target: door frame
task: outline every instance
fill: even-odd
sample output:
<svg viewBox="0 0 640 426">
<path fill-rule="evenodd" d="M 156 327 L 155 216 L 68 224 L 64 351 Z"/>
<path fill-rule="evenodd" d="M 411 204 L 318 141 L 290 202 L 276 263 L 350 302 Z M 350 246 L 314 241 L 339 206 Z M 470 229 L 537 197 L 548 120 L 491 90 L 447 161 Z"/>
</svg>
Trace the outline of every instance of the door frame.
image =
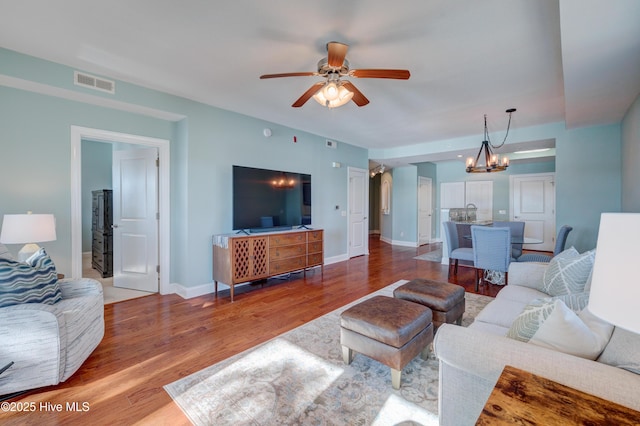
<svg viewBox="0 0 640 426">
<path fill-rule="evenodd" d="M 170 144 L 169 140 L 83 127 L 72 125 L 70 129 L 71 158 L 71 264 L 72 278 L 76 279 L 82 277 L 82 205 L 81 192 L 82 188 L 81 157 L 81 146 L 82 138 L 100 142 L 114 143 L 118 142 L 157 148 L 159 157 L 158 182 L 158 198 L 159 210 L 158 233 L 160 275 L 159 290 L 160 294 L 169 294 L 173 292 L 170 285 Z"/>
<path fill-rule="evenodd" d="M 433 182 L 431 177 L 418 176 L 418 210 L 417 214 L 418 218 L 417 234 L 417 246 L 420 246 L 422 244 L 429 244 L 432 242 L 433 228 Z M 429 185 L 429 192 L 430 198 L 428 199 L 429 203 L 429 233 L 427 242 L 423 243 L 420 238 L 421 234 L 421 226 L 422 224 L 420 218 L 420 203 L 422 195 L 421 194 L 421 185 Z"/>
</svg>

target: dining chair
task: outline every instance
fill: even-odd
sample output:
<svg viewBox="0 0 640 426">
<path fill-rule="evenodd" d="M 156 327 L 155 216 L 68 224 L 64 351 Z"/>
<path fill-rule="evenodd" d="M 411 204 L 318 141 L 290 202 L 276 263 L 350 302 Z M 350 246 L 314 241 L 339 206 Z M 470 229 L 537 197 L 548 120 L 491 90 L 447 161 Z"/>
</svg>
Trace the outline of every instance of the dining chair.
<svg viewBox="0 0 640 426">
<path fill-rule="evenodd" d="M 496 221 L 492 223 L 494 227 L 509 227 L 511 231 L 511 235 L 512 239 L 516 239 L 523 240 L 524 236 L 525 222 L 521 221 Z M 518 259 L 523 253 L 523 243 L 511 243 L 512 250 L 511 261 L 518 261 Z"/>
<path fill-rule="evenodd" d="M 456 223 L 449 221 L 443 223 L 443 226 L 448 247 L 449 268 L 448 275 L 449 277 L 451 274 L 452 264 L 454 267 L 454 276 L 457 275 L 458 265 L 459 260 L 468 261 L 473 262 L 473 249 L 468 247 L 460 247 L 460 245 Z"/>
<path fill-rule="evenodd" d="M 553 256 L 546 255 L 542 254 L 530 253 L 524 254 L 518 258 L 517 262 L 549 262 L 555 256 L 563 251 L 564 251 L 568 235 L 573 228 L 567 225 L 563 225 L 558 232 L 554 249 Z"/>
<path fill-rule="evenodd" d="M 511 231 L 509 227 L 499 227 L 479 226 L 475 225 L 471 227 L 473 250 L 474 266 L 476 269 L 476 292 L 480 283 L 485 284 L 485 271 L 494 271 L 504 273 L 504 285 L 508 284 L 508 270 L 511 259 Z"/>
</svg>

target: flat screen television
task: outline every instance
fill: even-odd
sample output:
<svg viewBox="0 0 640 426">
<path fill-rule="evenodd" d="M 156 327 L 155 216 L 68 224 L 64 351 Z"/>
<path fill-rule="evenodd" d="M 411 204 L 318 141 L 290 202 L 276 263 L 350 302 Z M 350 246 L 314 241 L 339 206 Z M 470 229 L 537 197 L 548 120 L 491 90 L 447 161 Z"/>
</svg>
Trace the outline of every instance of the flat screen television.
<svg viewBox="0 0 640 426">
<path fill-rule="evenodd" d="M 311 175 L 291 172 L 263 169 L 233 165 L 233 229 L 251 232 L 267 231 L 311 225 Z"/>
</svg>

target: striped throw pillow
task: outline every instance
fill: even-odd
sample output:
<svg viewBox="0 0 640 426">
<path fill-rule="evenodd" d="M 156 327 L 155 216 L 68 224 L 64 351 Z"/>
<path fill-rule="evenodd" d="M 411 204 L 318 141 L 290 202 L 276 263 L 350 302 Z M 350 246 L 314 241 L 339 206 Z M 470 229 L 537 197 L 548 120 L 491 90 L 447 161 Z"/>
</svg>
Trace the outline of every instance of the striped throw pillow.
<svg viewBox="0 0 640 426">
<path fill-rule="evenodd" d="M 36 303 L 55 304 L 63 298 L 57 279 L 57 272 L 53 262 L 42 248 L 24 263 L 8 259 L 0 258 L 0 307 L 26 303 Z"/>
</svg>

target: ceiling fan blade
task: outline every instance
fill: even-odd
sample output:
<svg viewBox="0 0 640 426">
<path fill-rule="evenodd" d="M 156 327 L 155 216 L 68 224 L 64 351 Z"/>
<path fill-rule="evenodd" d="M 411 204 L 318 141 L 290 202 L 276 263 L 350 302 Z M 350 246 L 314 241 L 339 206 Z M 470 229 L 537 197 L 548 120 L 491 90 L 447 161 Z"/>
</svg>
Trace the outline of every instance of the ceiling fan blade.
<svg viewBox="0 0 640 426">
<path fill-rule="evenodd" d="M 325 82 L 319 82 L 317 83 L 316 83 L 312 86 L 297 100 L 292 104 L 292 107 L 300 107 L 306 103 L 314 94 L 324 86 Z"/>
<path fill-rule="evenodd" d="M 346 87 L 345 88 L 353 93 L 353 99 L 352 97 L 353 102 L 357 104 L 360 108 L 361 107 L 369 103 L 369 101 L 351 82 L 347 81 L 343 81 L 343 87 Z"/>
<path fill-rule="evenodd" d="M 276 78 L 285 77 L 291 77 L 310 76 L 314 76 L 319 74 L 316 72 L 292 72 L 290 73 L 268 74 L 260 76 L 260 79 Z"/>
<path fill-rule="evenodd" d="M 392 69 L 356 69 L 349 72 L 350 76 L 358 78 L 377 78 L 398 79 L 408 80 L 410 76 L 410 72 L 408 70 Z"/>
<path fill-rule="evenodd" d="M 342 43 L 336 42 L 327 42 L 328 57 L 327 62 L 330 67 L 340 68 L 343 64 L 348 50 L 348 45 Z"/>
</svg>

